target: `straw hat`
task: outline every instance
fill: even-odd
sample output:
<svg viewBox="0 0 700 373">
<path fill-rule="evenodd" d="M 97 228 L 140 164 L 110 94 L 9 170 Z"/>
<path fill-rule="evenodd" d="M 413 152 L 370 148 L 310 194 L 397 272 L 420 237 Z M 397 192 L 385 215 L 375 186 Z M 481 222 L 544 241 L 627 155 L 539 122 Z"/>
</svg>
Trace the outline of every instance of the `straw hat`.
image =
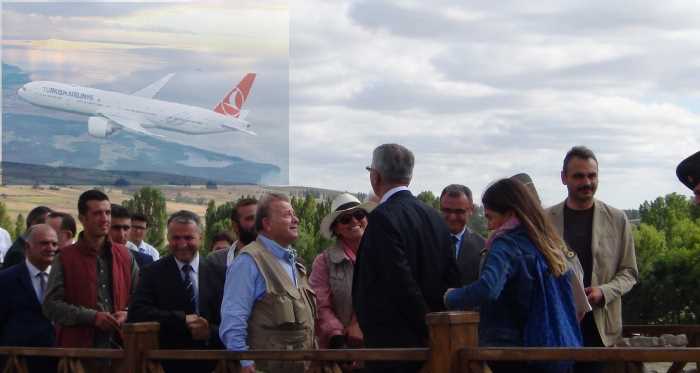
<svg viewBox="0 0 700 373">
<path fill-rule="evenodd" d="M 333 235 L 330 228 L 337 218 L 344 213 L 362 209 L 369 213 L 376 207 L 376 203 L 370 202 L 361 203 L 356 197 L 348 193 L 344 193 L 337 196 L 331 203 L 331 212 L 321 220 L 320 231 L 325 238 L 331 239 Z"/>
</svg>

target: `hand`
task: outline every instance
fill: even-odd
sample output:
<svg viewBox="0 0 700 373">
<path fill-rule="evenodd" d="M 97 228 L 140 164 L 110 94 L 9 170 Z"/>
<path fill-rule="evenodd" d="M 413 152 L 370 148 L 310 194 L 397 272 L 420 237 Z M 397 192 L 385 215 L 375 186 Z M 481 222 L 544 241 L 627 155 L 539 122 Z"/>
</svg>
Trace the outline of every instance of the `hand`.
<svg viewBox="0 0 700 373">
<path fill-rule="evenodd" d="M 245 367 L 241 367 L 240 372 L 241 373 L 256 373 L 256 371 L 255 364 Z"/>
<path fill-rule="evenodd" d="M 354 348 L 361 348 L 363 344 L 363 333 L 359 326 L 359 322 L 355 321 L 349 324 L 345 331 L 348 346 Z"/>
<path fill-rule="evenodd" d="M 193 315 L 197 317 L 192 322 L 186 323 L 194 340 L 207 340 L 210 335 L 210 331 L 208 321 L 204 318 L 195 315 Z M 191 316 L 187 314 L 186 319 L 187 321 L 187 316 Z"/>
<path fill-rule="evenodd" d="M 104 332 L 110 332 L 115 331 L 119 329 L 119 323 L 110 313 L 106 312 L 97 312 L 95 318 L 94 323 L 95 327 Z"/>
<path fill-rule="evenodd" d="M 599 306 L 602 302 L 604 297 L 602 292 L 600 288 L 596 287 L 588 287 L 584 289 L 584 291 L 587 297 L 589 303 L 593 306 Z"/>
<path fill-rule="evenodd" d="M 125 321 L 126 323 L 127 316 L 127 312 L 125 311 L 117 311 L 112 314 L 112 315 L 116 320 L 119 326 L 121 326 Z"/>
</svg>

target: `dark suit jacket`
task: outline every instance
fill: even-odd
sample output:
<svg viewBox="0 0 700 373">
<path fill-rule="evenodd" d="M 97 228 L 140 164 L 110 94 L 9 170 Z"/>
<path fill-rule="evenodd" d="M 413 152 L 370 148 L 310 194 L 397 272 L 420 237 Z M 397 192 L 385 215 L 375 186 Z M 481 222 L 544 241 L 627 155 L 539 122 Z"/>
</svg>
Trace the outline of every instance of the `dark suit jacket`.
<svg viewBox="0 0 700 373">
<path fill-rule="evenodd" d="M 416 199 L 409 191 L 402 191 L 395 194 L 371 212 L 359 250 L 354 272 L 353 293 L 353 305 L 368 347 L 410 347 L 427 345 L 428 335 L 425 317 L 428 312 L 444 311 L 443 296 L 448 287 L 459 287 L 459 276 L 454 257 L 454 246 L 448 229 L 438 212 Z"/>
<path fill-rule="evenodd" d="M 135 260 L 140 270 L 144 269 L 144 267 L 154 262 L 153 258 L 149 255 L 137 251 L 131 250 L 128 251 L 131 253 Z"/>
<path fill-rule="evenodd" d="M 226 264 L 227 254 L 229 250 L 226 249 L 217 251 L 208 255 L 205 261 L 207 268 L 205 275 L 207 276 L 206 281 L 208 285 L 208 298 L 207 302 L 212 310 L 214 310 L 212 317 L 216 324 L 220 324 L 220 311 L 223 295 L 227 268 Z"/>
<path fill-rule="evenodd" d="M 128 322 L 156 321 L 160 323 L 160 347 L 167 349 L 218 349 L 223 347 L 218 336 L 218 330 L 220 321 L 220 310 L 212 305 L 208 272 L 210 269 L 205 259 L 200 256 L 200 260 L 198 272 L 198 300 L 200 315 L 209 321 L 210 333 L 210 339 L 206 341 L 197 341 L 193 340 L 185 322 L 185 315 L 195 313 L 187 297 L 180 271 L 172 255 L 169 255 L 145 267 L 140 273 L 140 279 L 128 311 Z M 213 370 L 213 365 L 206 361 L 194 362 L 183 361 L 178 362 L 163 363 L 166 372 L 207 372 Z"/>
<path fill-rule="evenodd" d="M 485 245 L 485 239 L 478 234 L 477 233 L 466 230 L 462 239 L 459 255 L 456 259 L 460 275 L 460 286 L 466 285 L 478 280 L 479 276 L 481 255 L 480 254 Z"/>
<path fill-rule="evenodd" d="M 50 321 L 43 315 L 41 305 L 38 300 L 30 279 L 29 271 L 25 262 L 22 262 L 9 268 L 0 271 L 0 292 L 2 300 L 0 304 L 0 346 L 15 346 L 48 347 L 55 346 L 55 336 L 54 329 Z"/>
<path fill-rule="evenodd" d="M 20 263 L 25 260 L 25 252 L 26 240 L 21 236 L 15 240 L 6 253 L 4 259 L 3 268 L 5 269 Z"/>
</svg>

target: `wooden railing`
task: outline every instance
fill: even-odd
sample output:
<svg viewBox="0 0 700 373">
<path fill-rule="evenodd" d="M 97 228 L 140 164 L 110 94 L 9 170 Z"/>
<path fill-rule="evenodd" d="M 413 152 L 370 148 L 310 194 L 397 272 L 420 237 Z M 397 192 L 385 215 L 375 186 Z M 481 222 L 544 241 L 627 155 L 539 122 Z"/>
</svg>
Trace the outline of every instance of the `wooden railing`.
<svg viewBox="0 0 700 373">
<path fill-rule="evenodd" d="M 478 334 L 479 314 L 472 312 L 446 312 L 430 314 L 426 318 L 430 335 L 429 348 L 366 349 L 281 351 L 277 350 L 262 350 L 242 352 L 235 352 L 216 350 L 159 350 L 158 323 L 124 324 L 124 350 L 0 347 L 0 358 L 7 357 L 7 362 L 1 373 L 27 373 L 27 358 L 40 356 L 59 358 L 58 370 L 62 373 L 92 373 L 88 367 L 98 358 L 101 362 L 101 370 L 122 373 L 162 373 L 161 360 L 208 360 L 216 363 L 216 373 L 238 372 L 238 360 L 339 361 L 404 361 L 425 362 L 424 371 L 437 373 L 448 372 L 474 373 L 482 372 L 484 361 L 551 361 L 562 360 L 616 362 L 680 362 L 672 366 L 669 372 L 679 372 L 685 362 L 700 362 L 700 347 L 675 348 L 498 348 L 478 347 Z M 700 325 L 664 325 L 658 326 L 634 325 L 624 327 L 625 334 L 639 333 L 647 335 L 676 334 L 687 334 L 690 346 L 697 346 L 700 335 Z"/>
</svg>

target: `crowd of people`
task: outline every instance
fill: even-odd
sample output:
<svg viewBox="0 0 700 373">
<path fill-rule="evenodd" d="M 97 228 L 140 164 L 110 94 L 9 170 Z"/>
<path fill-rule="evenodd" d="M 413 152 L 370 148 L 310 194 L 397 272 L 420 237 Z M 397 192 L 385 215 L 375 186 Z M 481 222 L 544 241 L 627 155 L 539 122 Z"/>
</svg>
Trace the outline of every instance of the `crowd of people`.
<svg viewBox="0 0 700 373">
<path fill-rule="evenodd" d="M 374 197 L 365 202 L 343 192 L 332 201 L 330 213 L 321 221 L 320 232 L 335 242 L 316 257 L 310 271 L 300 263 L 292 246 L 299 236 L 299 221 L 286 194 L 266 193 L 260 199 L 244 198 L 236 202 L 231 216 L 232 234 L 217 235 L 213 243 L 219 249 L 204 257 L 199 255 L 202 242 L 201 222 L 197 214 L 185 210 L 172 213 L 167 222 L 166 256 L 144 241 L 149 219 L 110 202 L 108 196 L 97 189 L 81 193 L 76 208 L 83 231 L 77 234 L 74 217 L 39 205 L 27 215 L 27 230 L 7 250 L 0 275 L 0 346 L 121 348 L 121 325 L 126 322 L 159 321 L 160 347 L 168 349 L 288 350 L 309 349 L 427 347 L 429 338 L 425 314 L 448 310 L 476 310 L 481 313 L 480 346 L 612 347 L 622 336 L 621 297 L 635 285 L 638 276 L 632 229 L 624 213 L 595 198 L 598 181 L 598 161 L 593 152 L 580 145 L 565 154 L 560 177 L 569 194 L 560 204 L 544 209 L 531 179 L 525 173 L 492 182 L 481 198 L 490 233 L 486 238 L 468 228 L 474 209 L 473 192 L 463 184 L 446 185 L 440 196 L 439 211 L 419 201 L 409 190 L 414 164 L 413 152 L 398 144 L 383 144 L 374 150 L 368 171 Z M 414 362 L 345 362 L 315 366 L 299 361 L 240 361 L 242 372 L 303 372 L 313 368 L 335 372 L 418 372 L 422 366 Z M 605 367 L 600 363 L 545 362 L 489 362 L 492 372 L 599 372 Z M 700 198 L 700 151 L 678 165 L 678 178 Z M 164 361 L 165 372 L 211 372 L 215 367 L 208 361 Z M 55 371 L 54 360 L 33 358 L 29 362 L 31 372 Z M 110 367 L 108 362 L 94 361 L 87 370 L 97 372 Z M 9 242 L 0 231 L 0 243 Z"/>
</svg>

